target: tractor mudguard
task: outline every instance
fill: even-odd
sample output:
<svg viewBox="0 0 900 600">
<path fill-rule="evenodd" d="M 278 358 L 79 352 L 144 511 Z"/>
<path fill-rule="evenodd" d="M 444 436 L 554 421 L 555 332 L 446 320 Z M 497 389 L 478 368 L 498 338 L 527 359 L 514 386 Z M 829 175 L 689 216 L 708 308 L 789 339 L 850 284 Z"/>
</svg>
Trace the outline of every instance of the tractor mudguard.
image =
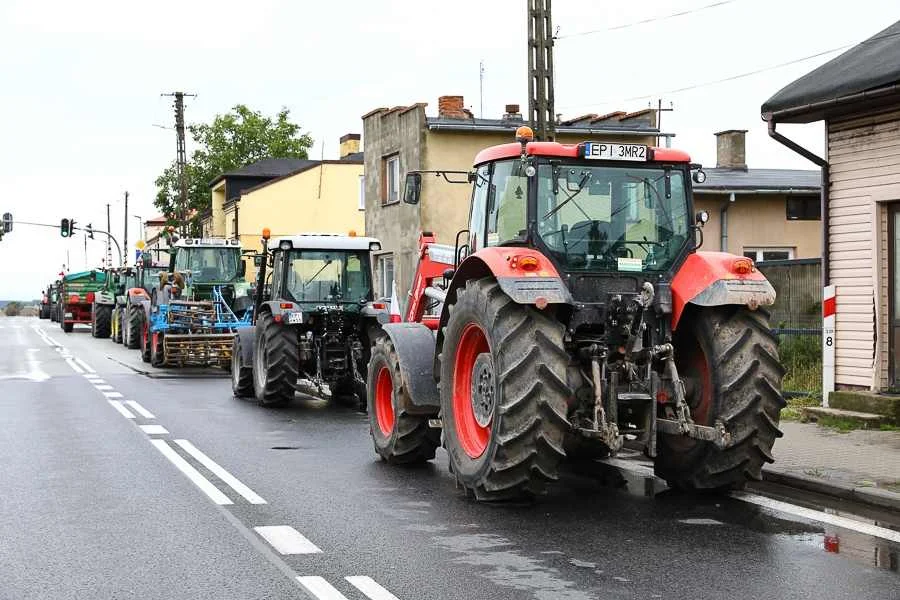
<svg viewBox="0 0 900 600">
<path fill-rule="evenodd" d="M 138 300 L 142 299 L 149 300 L 150 298 L 149 294 L 142 288 L 138 287 L 133 288 L 129 288 L 126 292 L 127 296 L 131 299 L 132 303 L 136 303 Z"/>
<path fill-rule="evenodd" d="M 676 329 L 687 303 L 702 306 L 744 305 L 754 308 L 774 304 L 776 296 L 775 290 L 762 273 L 753 266 L 749 272 L 741 273 L 735 269 L 735 264 L 751 260 L 728 253 L 716 252 L 698 252 L 689 255 L 673 279 L 671 286 L 673 305 L 672 330 Z"/>
<path fill-rule="evenodd" d="M 435 340 L 433 331 L 421 323 L 404 322 L 384 324 L 383 330 L 390 338 L 399 359 L 401 383 L 407 390 L 413 407 L 405 407 L 411 412 L 436 413 L 440 408 L 440 394 L 433 375 Z"/>
<path fill-rule="evenodd" d="M 236 330 L 236 334 L 240 341 L 241 356 L 240 358 L 242 366 L 252 366 L 256 347 L 256 327 L 244 327 Z"/>
</svg>

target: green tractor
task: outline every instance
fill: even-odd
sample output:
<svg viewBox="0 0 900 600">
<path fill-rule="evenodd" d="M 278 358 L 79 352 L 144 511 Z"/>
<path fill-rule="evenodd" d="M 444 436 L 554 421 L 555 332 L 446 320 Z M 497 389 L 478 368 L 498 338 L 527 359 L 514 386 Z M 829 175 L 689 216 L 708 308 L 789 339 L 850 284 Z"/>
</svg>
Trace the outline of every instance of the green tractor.
<svg viewBox="0 0 900 600">
<path fill-rule="evenodd" d="M 123 296 L 123 304 L 120 316 L 121 322 L 121 342 L 129 349 L 142 349 L 142 337 L 145 321 L 145 312 L 141 301 L 149 301 L 152 288 L 159 282 L 159 274 L 167 272 L 169 268 L 165 265 L 153 264 L 149 254 L 143 254 L 147 261 L 141 260 L 135 265 L 133 281 L 126 282 L 127 287 Z M 149 347 L 146 361 L 149 361 Z"/>
</svg>

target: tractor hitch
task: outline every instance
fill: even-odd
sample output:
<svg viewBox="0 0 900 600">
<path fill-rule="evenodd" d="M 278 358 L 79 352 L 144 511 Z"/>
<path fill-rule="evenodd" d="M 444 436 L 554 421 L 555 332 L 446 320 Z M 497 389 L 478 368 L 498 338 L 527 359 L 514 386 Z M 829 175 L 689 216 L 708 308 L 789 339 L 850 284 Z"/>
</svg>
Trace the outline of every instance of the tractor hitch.
<svg viewBox="0 0 900 600">
<path fill-rule="evenodd" d="M 656 418 L 656 424 L 657 430 L 664 433 L 675 435 L 683 435 L 695 439 L 712 442 L 718 448 L 723 449 L 731 445 L 731 435 L 726 429 L 722 421 L 717 420 L 713 427 L 708 426 L 698 425 L 692 422 L 686 423 L 670 419 Z"/>
</svg>

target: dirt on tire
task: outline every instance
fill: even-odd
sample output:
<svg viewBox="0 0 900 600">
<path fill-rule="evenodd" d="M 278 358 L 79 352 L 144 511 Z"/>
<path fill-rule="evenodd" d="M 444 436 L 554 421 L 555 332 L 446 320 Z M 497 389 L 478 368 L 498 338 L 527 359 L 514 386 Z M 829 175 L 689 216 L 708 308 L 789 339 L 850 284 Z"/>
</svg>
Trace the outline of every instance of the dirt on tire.
<svg viewBox="0 0 900 600">
<path fill-rule="evenodd" d="M 778 358 L 777 340 L 771 332 L 766 311 L 731 306 L 693 310 L 684 320 L 675 339 L 675 351 L 681 377 L 698 377 L 702 383 L 698 387 L 699 400 L 693 398 L 692 415 L 696 410 L 695 421 L 702 425 L 711 425 L 717 420 L 723 421 L 732 438 L 731 446 L 721 450 L 710 443 L 664 434 L 659 435 L 655 472 L 673 488 L 687 490 L 718 490 L 739 489 L 748 481 L 761 479 L 761 466 L 774 461 L 772 450 L 775 440 L 783 435 L 778 427 L 780 410 L 786 405 L 780 389 L 785 371 Z M 699 374 L 691 368 L 692 360 L 698 365 L 706 364 L 706 371 Z M 706 408 L 702 397 L 704 390 L 709 394 Z M 702 352 L 702 359 L 697 357 L 696 352 Z"/>
</svg>

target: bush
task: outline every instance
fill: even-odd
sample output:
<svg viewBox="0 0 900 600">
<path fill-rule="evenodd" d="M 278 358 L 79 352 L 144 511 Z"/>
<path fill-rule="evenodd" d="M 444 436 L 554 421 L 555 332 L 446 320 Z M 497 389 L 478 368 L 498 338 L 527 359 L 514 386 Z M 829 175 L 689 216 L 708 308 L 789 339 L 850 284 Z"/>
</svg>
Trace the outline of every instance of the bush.
<svg viewBox="0 0 900 600">
<path fill-rule="evenodd" d="M 21 307 L 20 303 L 16 302 L 9 302 L 5 308 L 5 314 L 10 317 L 17 316 L 21 313 Z"/>
<path fill-rule="evenodd" d="M 779 355 L 786 372 L 782 388 L 787 391 L 821 394 L 822 384 L 822 365 L 821 340 L 818 336 L 798 335 L 779 335 Z"/>
</svg>

